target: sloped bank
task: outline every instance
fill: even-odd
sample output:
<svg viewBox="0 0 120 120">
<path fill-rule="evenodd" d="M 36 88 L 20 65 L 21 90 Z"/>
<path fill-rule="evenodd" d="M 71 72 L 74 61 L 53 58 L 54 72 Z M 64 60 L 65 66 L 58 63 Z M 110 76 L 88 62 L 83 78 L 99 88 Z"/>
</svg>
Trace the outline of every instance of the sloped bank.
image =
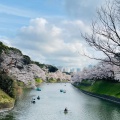
<svg viewBox="0 0 120 120">
<path fill-rule="evenodd" d="M 0 91 L 0 112 L 6 111 L 10 110 L 14 107 L 15 99 L 11 98 L 11 97 L 1 90 Z"/>
<path fill-rule="evenodd" d="M 101 95 L 96 93 L 92 93 L 84 90 L 81 90 L 82 92 L 88 95 L 98 98 L 112 102 L 120 104 L 120 98 L 118 98 L 106 95 Z"/>
<path fill-rule="evenodd" d="M 4 74 L 0 72 L 0 112 L 2 112 L 10 110 L 13 108 L 14 108 L 14 106 L 17 96 L 22 93 L 22 87 L 20 85 L 21 82 L 16 81 L 14 80 L 6 74 Z"/>
<path fill-rule="evenodd" d="M 120 83 L 118 82 L 110 81 L 106 81 L 102 80 L 96 81 L 93 83 L 93 81 L 87 80 L 83 81 L 80 83 L 75 84 L 77 83 L 72 84 L 79 89 L 84 93 L 91 96 L 99 98 L 105 100 L 120 104 Z"/>
</svg>

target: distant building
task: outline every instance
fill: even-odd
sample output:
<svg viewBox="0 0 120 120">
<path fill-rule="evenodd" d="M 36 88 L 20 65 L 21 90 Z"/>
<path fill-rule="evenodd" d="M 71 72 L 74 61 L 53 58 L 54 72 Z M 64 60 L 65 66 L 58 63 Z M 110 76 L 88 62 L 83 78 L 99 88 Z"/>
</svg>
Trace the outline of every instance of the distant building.
<svg viewBox="0 0 120 120">
<path fill-rule="evenodd" d="M 93 68 L 93 65 L 88 65 L 88 68 Z"/>
<path fill-rule="evenodd" d="M 63 72 L 63 67 L 61 66 L 57 66 L 58 69 L 62 72 Z"/>
<path fill-rule="evenodd" d="M 62 72 L 66 72 L 65 68 L 64 67 Z"/>
<path fill-rule="evenodd" d="M 82 70 L 79 68 L 73 68 L 69 67 L 57 66 L 58 69 L 62 72 L 66 72 L 70 73 L 71 71 L 71 73 L 80 72 Z"/>
<path fill-rule="evenodd" d="M 77 68 L 77 72 L 80 72 L 82 70 L 79 68 Z"/>
<path fill-rule="evenodd" d="M 75 68 L 71 68 L 70 71 L 71 72 L 76 72 L 76 69 Z"/>
</svg>

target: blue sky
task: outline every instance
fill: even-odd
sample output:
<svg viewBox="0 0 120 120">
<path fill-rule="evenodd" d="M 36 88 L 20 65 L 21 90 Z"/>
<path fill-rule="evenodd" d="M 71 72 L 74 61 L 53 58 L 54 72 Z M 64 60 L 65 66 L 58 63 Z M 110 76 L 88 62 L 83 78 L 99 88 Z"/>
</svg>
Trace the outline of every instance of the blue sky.
<svg viewBox="0 0 120 120">
<path fill-rule="evenodd" d="M 101 1 L 95 0 L 41 0 L 0 0 L 0 40 L 6 44 L 10 46 L 16 47 L 20 49 L 23 53 L 29 55 L 34 60 L 36 60 L 42 63 L 52 64 L 53 65 L 59 66 L 79 67 L 83 67 L 94 63 L 94 61 L 90 60 L 87 58 L 80 55 L 78 54 L 85 52 L 90 55 L 95 54 L 96 54 L 93 50 L 88 47 L 85 42 L 81 37 L 80 32 L 90 32 L 90 23 L 93 21 L 91 20 L 96 18 L 96 9 L 103 4 L 104 4 L 104 0 L 99 0 Z"/>
</svg>

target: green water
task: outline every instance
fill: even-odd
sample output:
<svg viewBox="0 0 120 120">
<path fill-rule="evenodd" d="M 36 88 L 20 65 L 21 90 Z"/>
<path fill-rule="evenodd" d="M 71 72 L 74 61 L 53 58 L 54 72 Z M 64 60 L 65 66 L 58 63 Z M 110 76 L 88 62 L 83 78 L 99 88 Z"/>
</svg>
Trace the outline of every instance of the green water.
<svg viewBox="0 0 120 120">
<path fill-rule="evenodd" d="M 65 87 L 65 84 L 66 83 L 52 83 L 50 84 L 42 84 L 40 87 L 42 91 L 30 90 L 26 90 L 22 96 L 20 97 L 16 103 L 15 108 L 9 112 L 6 112 L 0 113 L 0 120 L 120 120 L 120 105 L 119 105 L 92 97 L 84 94 L 74 87 L 69 83 L 68 82 Z M 35 104 L 31 103 L 31 99 L 34 98 L 35 98 L 36 103 Z M 64 114 L 64 108 L 67 107 L 68 109 L 68 113 Z M 66 93 L 64 93 L 60 92 L 60 89 L 65 89 L 66 91 Z M 41 99 L 39 100 L 36 99 L 38 95 L 39 95 Z"/>
</svg>

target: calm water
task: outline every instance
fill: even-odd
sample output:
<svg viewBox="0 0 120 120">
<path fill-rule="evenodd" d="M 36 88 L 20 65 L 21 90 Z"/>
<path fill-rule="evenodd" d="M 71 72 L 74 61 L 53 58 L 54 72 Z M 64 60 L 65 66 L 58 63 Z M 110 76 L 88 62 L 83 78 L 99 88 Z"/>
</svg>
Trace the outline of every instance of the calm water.
<svg viewBox="0 0 120 120">
<path fill-rule="evenodd" d="M 56 83 L 52 84 L 43 84 L 40 86 L 42 90 L 43 91 L 29 90 L 25 91 L 24 95 L 21 96 L 17 102 L 15 107 L 12 111 L 8 112 L 3 112 L 5 113 L 0 114 L 0 120 L 120 120 L 120 105 L 119 105 L 92 97 L 84 94 L 74 87 L 69 83 L 68 82 L 65 87 L 65 84 L 66 83 Z M 39 100 L 36 99 L 36 103 L 34 104 L 31 103 L 31 99 L 33 98 L 37 98 L 38 95 L 42 98 Z M 66 115 L 64 112 L 64 108 L 67 107 L 69 111 L 68 112 Z M 64 89 L 68 92 L 64 93 L 62 93 L 61 94 L 60 89 Z"/>
</svg>

